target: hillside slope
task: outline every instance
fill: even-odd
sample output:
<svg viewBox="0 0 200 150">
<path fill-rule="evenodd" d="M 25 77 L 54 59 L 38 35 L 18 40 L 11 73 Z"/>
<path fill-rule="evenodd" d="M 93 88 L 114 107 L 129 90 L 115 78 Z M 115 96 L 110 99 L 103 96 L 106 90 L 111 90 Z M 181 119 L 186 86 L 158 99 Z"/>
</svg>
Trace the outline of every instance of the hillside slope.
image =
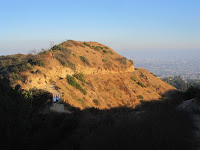
<svg viewBox="0 0 200 150">
<path fill-rule="evenodd" d="M 30 55 L 26 60 L 24 55 L 19 57 L 23 60 L 16 66 L 13 67 L 13 60 L 7 70 L 11 70 L 9 74 L 11 78 L 16 76 L 12 71 L 13 68 L 15 69 L 25 63 L 25 68 L 29 68 L 18 72 L 17 77 L 17 82 L 13 82 L 13 85 L 20 84 L 23 89 L 28 90 L 35 87 L 41 89 L 43 89 L 52 83 L 56 83 L 56 87 L 62 94 L 63 100 L 71 105 L 82 109 L 90 107 L 94 107 L 102 109 L 123 106 L 127 106 L 134 107 L 135 105 L 140 103 L 140 100 L 157 100 L 161 98 L 163 94 L 171 90 L 176 90 L 174 88 L 153 75 L 145 69 L 135 69 L 132 61 L 118 54 L 107 46 L 94 42 L 83 42 L 70 40 L 54 46 L 48 51 L 44 51 L 36 55 Z M 0 63 L 6 66 L 4 62 L 9 60 L 4 57 L 2 57 Z M 38 62 L 33 63 L 35 59 L 36 56 Z M 5 68 L 0 68 L 0 71 L 5 70 Z M 12 60 L 14 56 L 10 56 Z M 45 64 L 41 63 L 41 59 Z"/>
</svg>

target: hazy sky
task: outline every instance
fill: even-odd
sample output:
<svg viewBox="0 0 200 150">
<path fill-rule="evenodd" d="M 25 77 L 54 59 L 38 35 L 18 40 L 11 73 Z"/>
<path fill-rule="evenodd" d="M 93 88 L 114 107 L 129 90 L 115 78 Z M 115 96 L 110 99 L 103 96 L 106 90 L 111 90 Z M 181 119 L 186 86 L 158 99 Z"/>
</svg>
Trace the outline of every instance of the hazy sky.
<svg viewBox="0 0 200 150">
<path fill-rule="evenodd" d="M 69 39 L 85 41 L 96 41 L 107 45 L 118 51 L 151 50 L 158 50 L 162 51 L 167 50 L 200 50 L 200 0 L 0 0 L 0 55 L 4 55 L 16 53 L 26 53 L 34 49 L 49 48 L 51 40 L 56 44 Z"/>
</svg>

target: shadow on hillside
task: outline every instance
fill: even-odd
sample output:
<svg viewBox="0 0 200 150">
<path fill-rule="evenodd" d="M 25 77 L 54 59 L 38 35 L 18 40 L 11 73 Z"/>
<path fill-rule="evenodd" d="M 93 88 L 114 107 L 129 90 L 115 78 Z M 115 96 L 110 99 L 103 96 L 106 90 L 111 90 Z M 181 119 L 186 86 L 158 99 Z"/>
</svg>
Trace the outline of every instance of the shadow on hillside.
<svg viewBox="0 0 200 150">
<path fill-rule="evenodd" d="M 98 150 L 107 149 L 109 150 L 114 149 L 118 150 L 125 149 L 154 150 L 175 150 L 179 149 L 184 150 L 193 149 L 194 145 L 192 132 L 194 127 L 188 113 L 174 109 L 184 98 L 184 94 L 178 92 L 170 91 L 171 98 L 163 100 L 147 102 L 143 101 L 141 105 L 134 109 L 126 107 L 114 108 L 107 110 L 100 110 L 93 108 L 86 109 L 82 111 L 67 104 L 65 105 L 73 110 L 72 114 L 57 113 L 41 114 L 36 111 L 30 116 L 26 115 L 27 108 L 20 105 L 27 102 L 22 97 L 15 103 L 12 101 L 15 97 L 10 97 L 9 106 L 18 106 L 19 102 L 20 106 L 14 109 L 9 109 L 9 111 L 3 107 L 4 103 L 1 103 L 0 107 L 1 115 L 0 129 L 2 134 L 0 136 L 4 139 L 0 147 L 3 149 L 11 149 L 13 150 L 18 149 L 41 150 L 45 149 L 52 150 L 62 149 L 64 148 L 70 150 Z M 12 91 L 11 89 L 6 89 L 13 92 L 17 95 L 16 91 Z M 20 111 L 21 113 L 13 115 L 14 113 Z"/>
</svg>

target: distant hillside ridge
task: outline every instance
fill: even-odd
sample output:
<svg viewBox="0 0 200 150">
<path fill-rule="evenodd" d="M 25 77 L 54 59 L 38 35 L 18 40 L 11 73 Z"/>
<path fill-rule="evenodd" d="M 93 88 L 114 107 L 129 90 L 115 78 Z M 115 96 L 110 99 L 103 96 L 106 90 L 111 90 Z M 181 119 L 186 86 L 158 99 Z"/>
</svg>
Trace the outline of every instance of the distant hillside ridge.
<svg viewBox="0 0 200 150">
<path fill-rule="evenodd" d="M 152 74 L 144 69 L 135 69 L 133 61 L 125 58 L 117 53 L 108 46 L 95 42 L 85 42 L 69 40 L 54 46 L 49 50 L 43 51 L 37 54 L 22 55 L 20 54 L 8 56 L 0 56 L 0 71 L 2 75 L 7 77 L 10 79 L 13 86 L 19 84 L 22 89 L 28 90 L 31 88 L 46 89 L 48 90 L 47 86 L 55 83 L 55 87 L 62 95 L 63 100 L 71 105 L 82 109 L 90 107 L 94 107 L 104 109 L 121 106 L 133 107 L 140 103 L 141 100 L 154 100 L 162 98 L 163 94 L 167 92 L 175 89 Z"/>
</svg>

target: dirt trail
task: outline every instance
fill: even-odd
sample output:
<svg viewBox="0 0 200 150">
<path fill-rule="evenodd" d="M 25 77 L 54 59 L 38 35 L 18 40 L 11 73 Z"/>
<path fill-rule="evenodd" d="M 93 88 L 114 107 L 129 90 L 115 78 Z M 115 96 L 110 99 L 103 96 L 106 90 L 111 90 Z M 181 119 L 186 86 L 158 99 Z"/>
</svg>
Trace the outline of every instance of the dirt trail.
<svg viewBox="0 0 200 150">
<path fill-rule="evenodd" d="M 57 91 L 55 87 L 56 83 L 53 83 L 48 85 L 47 83 L 46 90 L 50 92 L 54 95 L 60 95 L 60 92 L 58 90 Z"/>
<path fill-rule="evenodd" d="M 39 88 L 37 89 L 43 89 L 48 91 L 54 95 L 60 95 L 60 93 L 57 89 L 56 91 L 56 87 L 55 89 L 56 82 L 55 82 L 51 84 L 46 84 L 46 87 L 45 85 L 37 87 Z"/>
</svg>

